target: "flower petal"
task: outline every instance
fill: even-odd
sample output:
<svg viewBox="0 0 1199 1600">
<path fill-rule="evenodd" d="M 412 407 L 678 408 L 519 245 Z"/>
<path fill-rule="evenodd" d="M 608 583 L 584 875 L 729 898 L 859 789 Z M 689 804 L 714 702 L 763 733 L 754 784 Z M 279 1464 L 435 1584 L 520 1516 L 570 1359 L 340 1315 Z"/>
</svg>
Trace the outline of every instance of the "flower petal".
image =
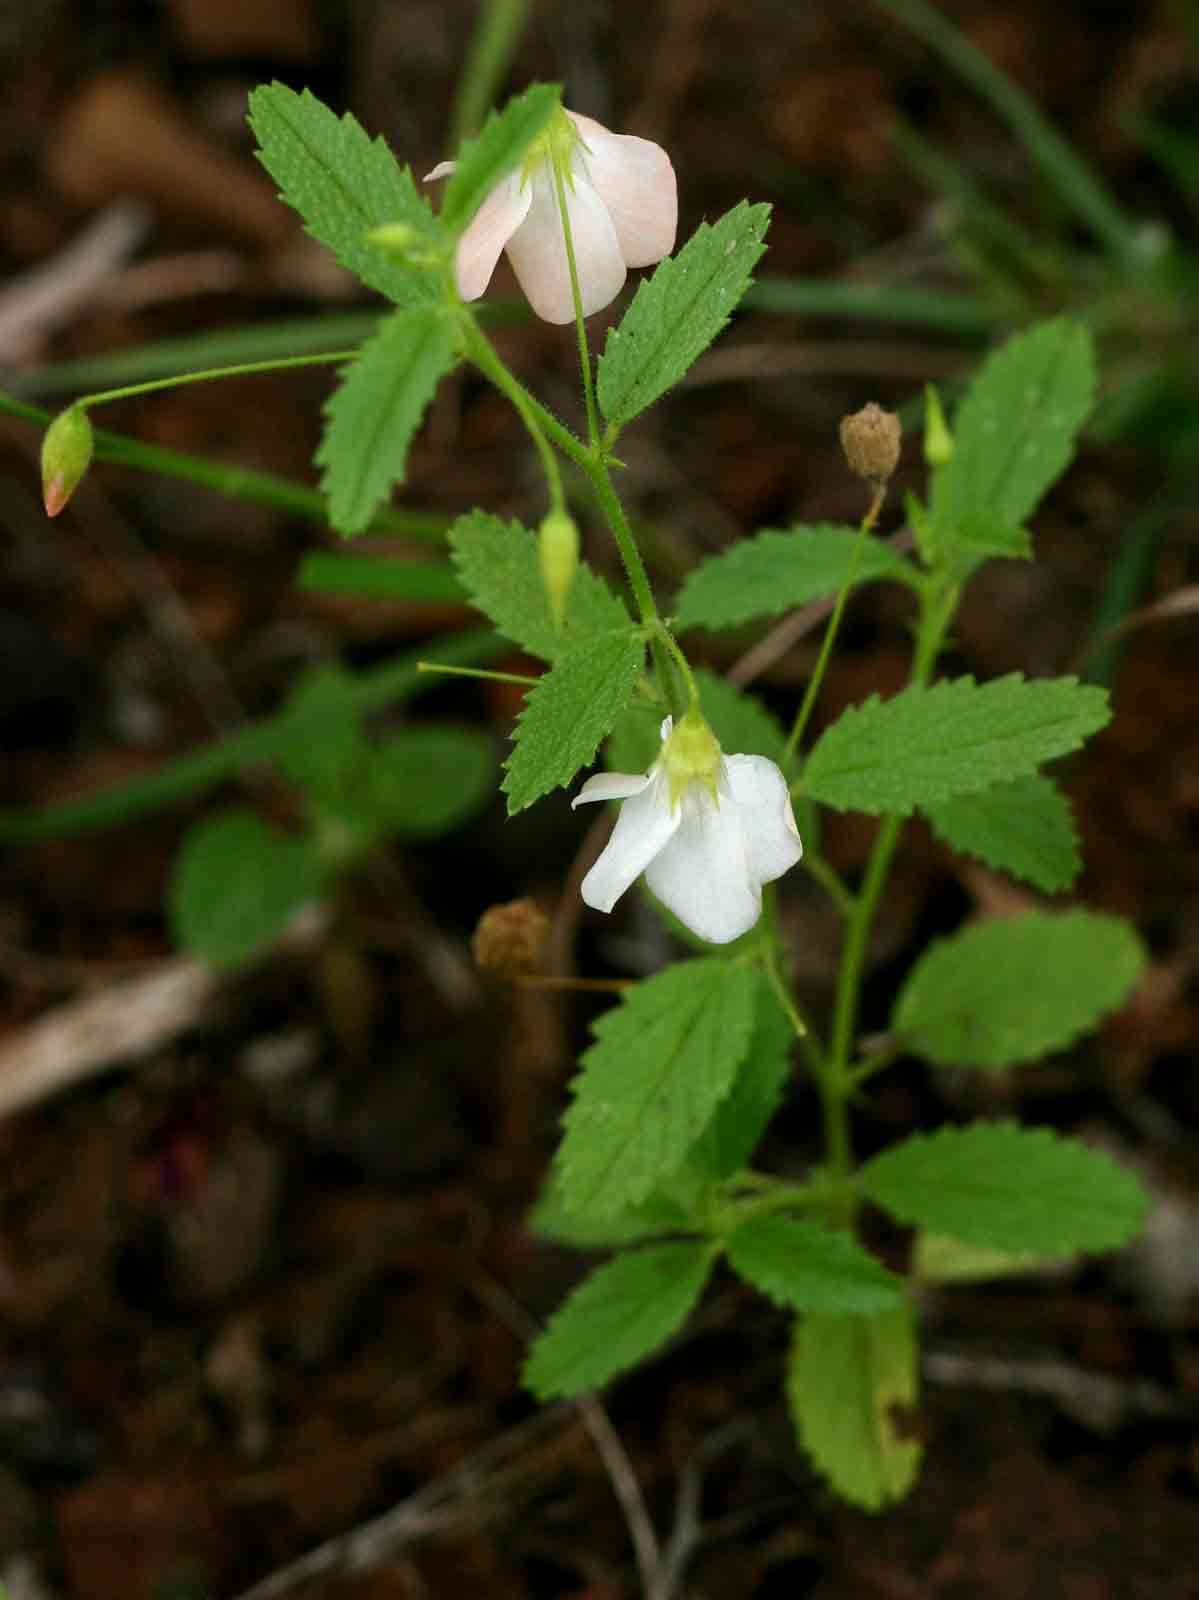
<svg viewBox="0 0 1199 1600">
<path fill-rule="evenodd" d="M 733 801 L 739 810 L 750 870 L 759 885 L 775 880 L 801 859 L 802 845 L 795 822 L 786 781 L 777 764 L 762 756 L 738 754 L 725 758 L 725 773 Z"/>
<path fill-rule="evenodd" d="M 668 786 L 662 777 L 656 775 L 643 789 L 624 802 L 609 842 L 582 882 L 581 895 L 587 905 L 609 913 L 616 901 L 680 829 L 681 812 L 670 807 Z"/>
<path fill-rule="evenodd" d="M 585 782 L 571 803 L 573 810 L 581 804 L 615 799 L 622 800 L 632 797 L 648 787 L 653 777 L 653 772 L 635 775 L 611 772 L 594 775 Z"/>
<path fill-rule="evenodd" d="M 760 885 L 750 869 L 740 810 L 727 787 L 723 785 L 719 806 L 700 787 L 693 787 L 684 798 L 682 826 L 646 868 L 646 881 L 650 889 L 690 930 L 709 942 L 724 945 L 753 927 L 761 912 Z"/>
<path fill-rule="evenodd" d="M 507 245 L 509 259 L 534 312 L 549 323 L 562 324 L 573 321 L 574 311 L 563 231 L 552 179 L 546 171 L 533 176 L 529 212 Z M 584 316 L 608 306 L 622 288 L 627 273 L 613 223 L 594 188 L 584 178 L 578 177 L 567 189 L 567 203 Z"/>
<path fill-rule="evenodd" d="M 637 136 L 614 134 L 593 119 L 569 112 L 586 145 L 578 159 L 611 216 L 626 266 L 637 267 L 655 264 L 673 250 L 677 228 L 677 181 L 671 161 L 661 146 Z"/>
<path fill-rule="evenodd" d="M 483 202 L 458 241 L 455 260 L 455 274 L 459 293 L 464 301 L 471 301 L 481 296 L 490 280 L 500 255 L 524 222 L 530 208 L 532 197 L 529 185 L 521 183 L 519 174 L 512 174 L 497 185 Z"/>
<path fill-rule="evenodd" d="M 442 179 L 450 175 L 456 170 L 457 162 L 452 160 L 441 161 L 437 166 L 424 176 L 423 183 Z"/>
</svg>

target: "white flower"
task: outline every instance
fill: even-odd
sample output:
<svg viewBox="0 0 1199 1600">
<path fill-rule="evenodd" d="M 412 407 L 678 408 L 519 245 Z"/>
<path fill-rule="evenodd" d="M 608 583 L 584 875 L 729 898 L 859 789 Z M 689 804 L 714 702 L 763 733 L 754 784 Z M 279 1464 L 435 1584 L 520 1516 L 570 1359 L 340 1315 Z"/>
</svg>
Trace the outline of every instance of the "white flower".
<svg viewBox="0 0 1199 1600">
<path fill-rule="evenodd" d="M 521 166 L 490 193 L 458 241 L 455 264 L 458 291 L 465 301 L 477 299 L 488 285 L 501 253 L 506 250 L 517 278 L 536 315 L 560 325 L 573 320 L 574 308 L 552 165 L 556 158 L 561 165 L 584 316 L 604 308 L 616 297 L 625 282 L 626 268 L 654 265 L 673 250 L 677 224 L 677 185 L 671 161 L 659 145 L 635 136 L 614 134 L 592 119 L 570 112 L 559 113 Z M 444 177 L 454 170 L 454 162 L 442 162 L 425 180 Z"/>
<path fill-rule="evenodd" d="M 777 764 L 762 756 L 738 754 L 725 757 L 703 719 L 690 712 L 673 731 L 669 716 L 661 725 L 663 752 L 645 775 L 603 774 L 589 778 L 571 805 L 618 798 L 624 802 L 608 844 L 582 882 L 581 893 L 588 906 L 607 912 L 643 871 L 649 889 L 693 932 L 716 945 L 731 942 L 752 927 L 761 913 L 761 886 L 778 878 L 801 858 L 802 850 L 785 779 Z"/>
</svg>

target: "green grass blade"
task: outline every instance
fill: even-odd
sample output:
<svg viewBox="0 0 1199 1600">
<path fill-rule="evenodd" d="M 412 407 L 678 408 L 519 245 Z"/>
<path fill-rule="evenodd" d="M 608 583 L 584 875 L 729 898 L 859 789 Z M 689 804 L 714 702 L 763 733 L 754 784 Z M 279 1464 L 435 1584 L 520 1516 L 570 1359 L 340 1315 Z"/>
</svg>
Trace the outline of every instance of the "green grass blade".
<svg viewBox="0 0 1199 1600">
<path fill-rule="evenodd" d="M 819 316 L 914 325 L 964 338 L 984 340 L 995 331 L 995 315 L 986 304 L 972 296 L 951 292 L 842 280 L 823 281 L 779 276 L 759 278 L 747 291 L 741 304 L 747 309 L 782 315 Z"/>
<path fill-rule="evenodd" d="M 965 82 L 981 96 L 1006 123 L 1060 197 L 1064 206 L 1086 224 L 1112 255 L 1128 258 L 1142 254 L 1138 226 L 1127 218 L 1099 177 L 1041 112 L 1032 100 L 927 0 L 875 0 L 877 4 L 915 34 Z"/>
<path fill-rule="evenodd" d="M 303 559 L 298 578 L 298 587 L 304 590 L 384 601 L 432 604 L 465 604 L 468 598 L 454 568 L 445 562 L 401 560 L 364 556 L 346 556 L 325 552 L 313 552 Z"/>
</svg>

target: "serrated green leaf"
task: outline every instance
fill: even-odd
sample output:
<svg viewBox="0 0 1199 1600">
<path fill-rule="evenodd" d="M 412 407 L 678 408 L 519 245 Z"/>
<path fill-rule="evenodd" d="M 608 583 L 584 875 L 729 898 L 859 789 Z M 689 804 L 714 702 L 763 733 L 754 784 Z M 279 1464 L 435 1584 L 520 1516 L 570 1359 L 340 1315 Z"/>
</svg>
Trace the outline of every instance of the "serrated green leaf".
<svg viewBox="0 0 1199 1600">
<path fill-rule="evenodd" d="M 326 428 L 315 460 L 323 469 L 321 488 L 328 498 L 330 522 L 342 534 L 363 532 L 394 486 L 404 480 L 409 446 L 438 383 L 454 366 L 455 356 L 450 325 L 440 307 L 419 307 L 397 313 L 383 322 L 351 366 L 344 370 L 338 387 L 325 406 Z"/>
<path fill-rule="evenodd" d="M 780 762 L 787 737 L 776 717 L 755 696 L 734 686 L 726 679 L 701 667 L 694 670 L 702 710 L 725 753 L 758 754 Z M 615 724 L 605 752 L 606 765 L 612 770 L 633 773 L 647 770 L 660 752 L 661 709 L 633 705 Z"/>
<path fill-rule="evenodd" d="M 560 657 L 531 688 L 514 732 L 514 747 L 505 765 L 503 789 L 508 798 L 509 814 L 517 813 L 554 788 L 568 784 L 579 770 L 593 760 L 600 743 L 631 699 L 634 682 L 644 663 L 644 644 L 637 634 L 627 629 L 619 633 L 594 636 Z"/>
<path fill-rule="evenodd" d="M 758 617 L 772 617 L 813 600 L 837 593 L 849 573 L 858 530 L 833 523 L 798 526 L 790 531 L 765 530 L 702 562 L 688 575 L 675 606 L 674 622 L 680 631 L 693 627 L 716 629 L 733 627 Z M 914 583 L 920 580 L 913 566 L 882 541 L 865 535 L 856 563 L 855 585 L 885 579 Z"/>
<path fill-rule="evenodd" d="M 532 654 L 552 661 L 585 638 L 632 625 L 626 606 L 585 563 L 577 571 L 569 592 L 564 628 L 557 629 L 549 608 L 538 561 L 536 536 L 517 522 L 504 523 L 501 519 L 476 511 L 459 518 L 448 534 L 454 565 L 472 601 L 508 637 Z"/>
<path fill-rule="evenodd" d="M 523 1373 L 523 1381 L 540 1400 L 576 1395 L 596 1388 L 656 1350 L 682 1325 L 701 1295 L 712 1266 L 712 1249 L 706 1242 L 682 1242 L 657 1245 L 624 1254 L 596 1270 L 568 1298 L 533 1345 Z"/>
<path fill-rule="evenodd" d="M 918 1388 L 916 1335 L 911 1308 L 904 1306 L 873 1317 L 806 1315 L 798 1327 L 788 1367 L 786 1396 L 798 1436 L 815 1467 L 847 1501 L 875 1512 L 905 1496 L 919 1472 L 922 1450 L 913 1437 L 911 1410 L 916 1405 Z"/>
<path fill-rule="evenodd" d="M 614 428 L 622 428 L 676 383 L 723 329 L 751 281 L 753 270 L 765 247 L 762 241 L 769 221 L 769 205 L 741 202 L 712 226 L 703 222 L 675 257 L 662 260 L 649 280 L 643 281 L 618 327 L 611 330 L 598 365 L 597 395 L 603 415 Z"/>
<path fill-rule="evenodd" d="M 780 1307 L 832 1315 L 875 1315 L 902 1303 L 904 1283 L 861 1247 L 847 1232 L 830 1229 L 805 1219 L 769 1214 L 747 1219 L 730 1234 L 725 1244 L 729 1261 L 736 1273 Z"/>
<path fill-rule="evenodd" d="M 378 829 L 410 838 L 430 838 L 446 833 L 479 811 L 493 794 L 497 760 L 490 739 L 472 729 L 449 726 L 417 725 L 402 729 L 373 747 L 360 775 L 355 794 L 356 809 Z"/>
<path fill-rule="evenodd" d="M 933 1134 L 915 1136 L 873 1158 L 859 1173 L 862 1193 L 900 1221 L 1004 1252 L 1031 1252 L 1044 1256 L 1113 1249 L 1133 1238 L 1143 1220 L 1148 1200 L 1136 1176 L 1102 1152 L 1043 1128 L 1025 1129 L 1007 1121 L 942 1128 Z"/>
<path fill-rule="evenodd" d="M 1096 383 L 1091 335 L 1083 325 L 1060 318 L 1039 325 L 1010 340 L 984 363 L 953 417 L 953 457 L 934 477 L 930 508 L 933 537 L 943 550 L 952 550 L 959 527 L 973 514 L 981 513 L 998 525 L 1019 528 L 1071 460 L 1075 440 L 1092 406 Z"/>
<path fill-rule="evenodd" d="M 247 810 L 227 810 L 192 827 L 176 860 L 167 897 L 167 908 L 173 936 L 180 945 L 216 967 L 235 967 L 250 959 L 279 934 L 295 911 L 321 891 L 321 874 L 317 858 L 306 837 L 287 837 L 267 827 L 258 816 Z"/>
<path fill-rule="evenodd" d="M 1008 524 L 997 519 L 984 510 L 973 509 L 965 512 L 955 525 L 954 543 L 962 548 L 959 565 L 963 576 L 969 573 L 979 561 L 991 557 L 1028 560 L 1032 558 L 1033 552 L 1031 536 L 1026 528 Z"/>
<path fill-rule="evenodd" d="M 917 1280 L 932 1283 L 967 1283 L 986 1282 L 1060 1265 L 1071 1260 L 1068 1255 L 1045 1256 L 1031 1251 L 1007 1252 L 976 1245 L 942 1234 L 922 1230 L 917 1235 L 911 1255 L 911 1273 Z"/>
<path fill-rule="evenodd" d="M 1110 719 L 1106 692 L 1070 677 L 1027 681 L 1016 673 L 979 686 L 971 676 L 938 682 L 928 689 L 913 685 L 885 702 L 875 696 L 844 713 L 819 739 L 804 767 L 804 794 L 835 809 L 908 815 L 912 810 L 1030 774 L 1041 764 L 1072 751 Z"/>
<path fill-rule="evenodd" d="M 896 1001 L 890 1025 L 912 1051 L 939 1065 L 998 1069 L 1033 1060 L 1067 1046 L 1125 1001 L 1145 966 L 1145 953 L 1133 929 L 1124 920 L 1076 908 L 1062 913 L 1033 913 L 978 923 L 932 945 L 910 973 Z"/>
<path fill-rule="evenodd" d="M 464 603 L 466 595 L 461 581 L 451 565 L 443 560 L 398 559 L 390 556 L 353 556 L 320 551 L 308 553 L 302 560 L 296 584 L 303 591 L 356 597 L 393 603 L 447 605 Z"/>
<path fill-rule="evenodd" d="M 955 851 L 978 858 L 993 868 L 1028 882 L 1047 893 L 1057 893 L 1071 886 L 1082 864 L 1070 803 L 1051 778 L 1036 774 L 967 795 L 960 795 L 924 808 L 934 832 Z"/>
<path fill-rule="evenodd" d="M 718 1104 L 716 1111 L 687 1156 L 687 1166 L 712 1183 L 732 1176 L 746 1165 L 781 1100 L 790 1071 L 792 1050 L 795 1040 L 793 1029 L 764 977 L 759 980 L 751 1041 L 730 1093 Z"/>
<path fill-rule="evenodd" d="M 687 1153 L 684 1164 L 640 1204 L 616 1215 L 584 1216 L 567 1209 L 556 1172 L 547 1183 L 529 1224 L 536 1233 L 582 1249 L 624 1245 L 667 1234 L 706 1232 L 706 1201 L 715 1186 L 744 1167 L 780 1101 L 790 1069 L 793 1030 L 765 979 L 759 978 L 751 1043 L 733 1086 Z"/>
<path fill-rule="evenodd" d="M 401 167 L 382 139 L 371 139 L 350 114 L 339 118 L 308 91 L 297 94 L 278 82 L 252 91 L 248 119 L 259 144 L 258 159 L 278 184 L 282 198 L 302 216 L 308 232 L 332 251 L 339 262 L 367 285 L 403 307 L 440 299 L 440 286 L 436 274 L 411 269 L 366 241 L 368 231 L 388 223 L 403 223 L 435 241 L 440 231 L 428 205 L 418 192 L 408 167 Z"/>
<path fill-rule="evenodd" d="M 564 1118 L 565 1135 L 557 1157 L 557 1180 L 566 1207 L 579 1215 L 609 1217 L 643 1202 L 657 1186 L 679 1170 L 718 1107 L 730 1091 L 752 1043 L 758 976 L 754 969 L 715 957 L 680 963 L 636 985 L 593 1026 L 597 1041 L 582 1056 L 581 1071 L 571 1085 L 574 1099 Z"/>
<path fill-rule="evenodd" d="M 500 113 L 492 112 L 478 136 L 464 144 L 446 188 L 440 215 L 444 226 L 457 234 L 463 230 L 488 194 L 521 160 L 531 143 L 544 129 L 559 103 L 561 87 L 551 84 L 532 85 L 509 102 Z"/>
</svg>

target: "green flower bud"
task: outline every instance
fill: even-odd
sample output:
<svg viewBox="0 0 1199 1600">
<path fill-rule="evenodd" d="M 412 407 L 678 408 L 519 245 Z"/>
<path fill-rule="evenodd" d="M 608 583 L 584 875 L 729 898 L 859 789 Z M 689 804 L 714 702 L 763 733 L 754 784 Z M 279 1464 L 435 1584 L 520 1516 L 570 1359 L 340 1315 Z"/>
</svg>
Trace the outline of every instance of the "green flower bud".
<svg viewBox="0 0 1199 1600">
<path fill-rule="evenodd" d="M 938 392 L 932 384 L 926 384 L 925 390 L 924 458 L 927 464 L 934 469 L 947 465 L 953 454 L 953 440 L 945 418 Z"/>
<path fill-rule="evenodd" d="M 43 497 L 46 514 L 51 517 L 57 516 L 68 502 L 90 465 L 93 452 L 93 432 L 85 410 L 77 406 L 72 406 L 58 415 L 51 423 L 44 436 L 41 455 Z"/>
<path fill-rule="evenodd" d="M 551 613 L 558 628 L 563 626 L 569 594 L 579 562 L 579 531 L 573 519 L 564 510 L 549 512 L 540 525 L 538 553 L 540 569 Z"/>
<path fill-rule="evenodd" d="M 440 258 L 436 250 L 417 229 L 407 224 L 395 222 L 378 226 L 368 231 L 365 236 L 366 242 L 382 251 L 404 265 L 420 270 L 431 270 L 440 266 Z"/>
</svg>

